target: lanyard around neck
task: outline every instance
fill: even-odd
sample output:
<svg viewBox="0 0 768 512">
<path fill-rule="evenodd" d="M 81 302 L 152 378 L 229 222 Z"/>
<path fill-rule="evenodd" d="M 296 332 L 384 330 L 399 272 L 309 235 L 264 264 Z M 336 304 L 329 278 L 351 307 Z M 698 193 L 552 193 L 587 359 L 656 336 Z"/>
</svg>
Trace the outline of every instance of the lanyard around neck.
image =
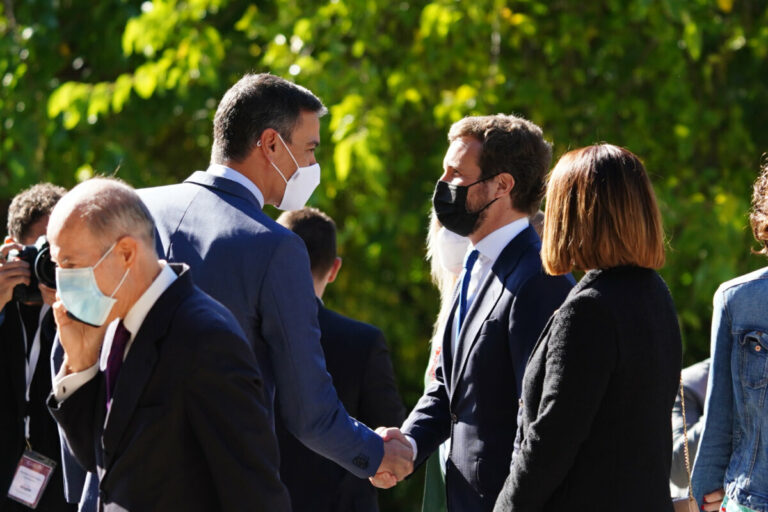
<svg viewBox="0 0 768 512">
<path fill-rule="evenodd" d="M 41 348 L 40 332 L 41 332 L 40 326 L 44 316 L 51 307 L 45 303 L 41 308 L 38 318 L 37 327 L 33 339 L 31 349 L 29 349 L 28 340 L 28 336 L 26 330 L 26 325 L 21 314 L 21 310 L 17 306 L 17 312 L 19 317 L 24 343 L 25 354 L 29 352 L 29 357 L 25 359 L 25 399 L 27 408 L 29 408 L 31 384 L 38 364 Z M 25 417 L 25 436 L 28 442 L 30 438 L 30 419 L 28 411 Z"/>
</svg>

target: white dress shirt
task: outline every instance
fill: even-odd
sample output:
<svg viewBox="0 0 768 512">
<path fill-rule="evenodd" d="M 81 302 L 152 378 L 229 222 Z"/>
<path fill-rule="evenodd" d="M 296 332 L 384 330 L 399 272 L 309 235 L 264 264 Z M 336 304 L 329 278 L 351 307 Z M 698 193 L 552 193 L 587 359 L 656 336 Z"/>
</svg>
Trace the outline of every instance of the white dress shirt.
<svg viewBox="0 0 768 512">
<path fill-rule="evenodd" d="M 177 279 L 177 275 L 167 263 L 161 260 L 162 270 L 152 283 L 126 314 L 123 320 L 123 326 L 131 333 L 123 355 L 123 361 L 126 358 L 138 331 L 152 307 L 165 290 Z M 101 350 L 100 361 L 85 370 L 67 375 L 65 365 L 62 365 L 58 373 L 53 380 L 53 391 L 55 399 L 60 403 L 97 375 L 99 370 L 105 371 L 113 340 L 114 334 L 120 319 L 115 319 L 108 327 L 105 333 L 104 342 Z"/>
<path fill-rule="evenodd" d="M 529 225 L 529 220 L 526 216 L 499 228 L 486 236 L 475 245 L 470 245 L 467 250 L 468 255 L 472 250 L 477 249 L 479 254 L 471 273 L 470 281 L 468 286 L 466 302 L 466 311 L 469 312 L 479 289 L 504 248 L 521 232 Z M 457 337 L 456 329 L 458 322 L 458 314 L 455 314 L 451 332 L 452 352 L 455 356 L 457 352 Z"/>
<path fill-rule="evenodd" d="M 475 245 L 470 245 L 465 256 L 476 248 L 479 254 L 471 273 L 467 294 L 466 305 L 468 313 L 476 297 L 477 292 L 501 253 L 510 242 L 529 225 L 529 220 L 526 216 L 499 228 L 486 236 Z M 451 332 L 452 354 L 456 355 L 458 342 L 456 332 L 458 320 L 458 314 L 454 314 L 454 320 L 451 325 Z M 406 436 L 413 449 L 413 459 L 416 460 L 417 448 L 415 440 L 409 436 Z M 444 454 L 449 453 L 450 439 L 445 442 Z M 491 300 L 494 298 L 484 296 L 480 300 Z M 460 280 L 456 286 L 461 286 Z"/>
<path fill-rule="evenodd" d="M 264 199 L 263 194 L 257 186 L 252 181 L 236 170 L 220 164 L 211 163 L 206 172 L 215 176 L 221 177 L 235 182 L 243 186 L 252 193 L 262 208 L 264 207 Z"/>
</svg>

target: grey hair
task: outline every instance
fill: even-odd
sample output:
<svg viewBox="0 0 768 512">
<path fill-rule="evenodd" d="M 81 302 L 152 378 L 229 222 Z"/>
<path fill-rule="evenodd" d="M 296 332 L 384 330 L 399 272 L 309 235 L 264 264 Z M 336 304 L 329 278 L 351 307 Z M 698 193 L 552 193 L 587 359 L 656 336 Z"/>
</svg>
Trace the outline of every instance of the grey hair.
<svg viewBox="0 0 768 512">
<path fill-rule="evenodd" d="M 142 239 L 153 249 L 155 245 L 155 225 L 151 214 L 134 189 L 120 179 L 106 177 L 94 177 L 74 187 L 70 193 L 64 196 L 60 204 L 71 207 L 74 215 L 85 223 L 89 230 L 99 239 L 109 244 L 121 237 L 127 235 Z"/>
</svg>

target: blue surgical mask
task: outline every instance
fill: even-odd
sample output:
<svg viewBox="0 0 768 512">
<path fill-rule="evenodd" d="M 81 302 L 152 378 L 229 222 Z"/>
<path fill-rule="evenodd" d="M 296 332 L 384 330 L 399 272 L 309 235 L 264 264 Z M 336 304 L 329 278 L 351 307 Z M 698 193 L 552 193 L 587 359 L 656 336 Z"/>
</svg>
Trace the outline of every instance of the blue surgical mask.
<svg viewBox="0 0 768 512">
<path fill-rule="evenodd" d="M 99 288 L 95 277 L 94 270 L 116 246 L 116 241 L 93 266 L 78 268 L 56 268 L 56 282 L 58 294 L 68 313 L 71 317 L 79 321 L 98 328 L 103 325 L 117 300 L 113 297 L 123 284 L 131 268 L 126 270 L 118 285 L 109 297 L 103 294 Z"/>
</svg>

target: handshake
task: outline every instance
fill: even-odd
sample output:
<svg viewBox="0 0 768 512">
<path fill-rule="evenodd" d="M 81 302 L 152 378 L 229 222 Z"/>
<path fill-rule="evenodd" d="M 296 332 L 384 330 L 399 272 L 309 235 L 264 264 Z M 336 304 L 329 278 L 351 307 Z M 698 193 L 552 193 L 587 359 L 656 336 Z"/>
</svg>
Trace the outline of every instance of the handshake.
<svg viewBox="0 0 768 512">
<path fill-rule="evenodd" d="M 384 456 L 375 476 L 369 478 L 370 482 L 376 487 L 386 489 L 391 488 L 406 477 L 413 472 L 413 460 L 414 456 L 411 444 L 399 428 L 394 427 L 388 428 L 384 427 L 380 427 L 375 430 L 384 440 Z"/>
</svg>

